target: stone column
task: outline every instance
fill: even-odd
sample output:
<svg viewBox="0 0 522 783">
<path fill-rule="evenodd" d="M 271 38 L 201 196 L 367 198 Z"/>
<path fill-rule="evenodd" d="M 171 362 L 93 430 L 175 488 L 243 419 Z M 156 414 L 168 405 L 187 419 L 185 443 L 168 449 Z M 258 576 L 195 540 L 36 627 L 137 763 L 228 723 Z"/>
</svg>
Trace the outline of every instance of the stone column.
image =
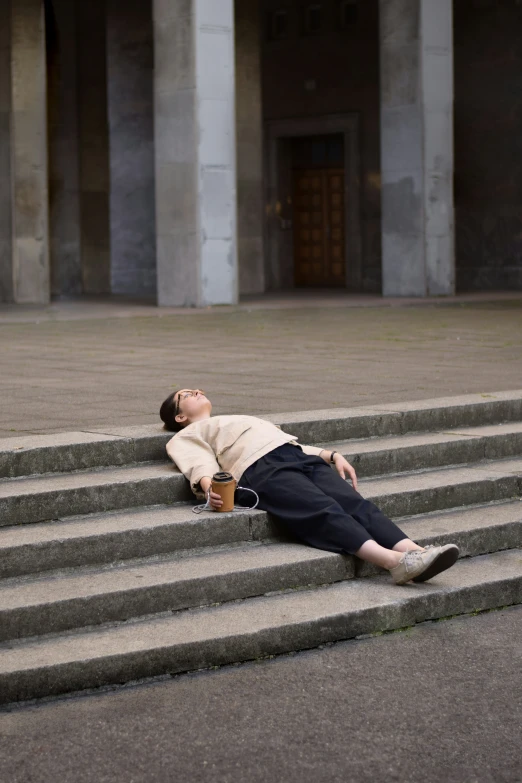
<svg viewBox="0 0 522 783">
<path fill-rule="evenodd" d="M 383 236 L 383 295 L 388 296 L 425 296 L 454 294 L 455 286 L 453 175 L 453 41 L 452 0 L 380 0 L 382 228 Z"/>
<path fill-rule="evenodd" d="M 108 89 L 110 168 L 111 290 L 118 294 L 156 296 L 155 210 L 154 205 L 153 76 L 152 0 L 108 0 Z"/>
<path fill-rule="evenodd" d="M 235 304 L 238 298 L 236 223 L 235 102 L 234 37 L 234 1 L 228 0 L 153 0 L 153 19 L 155 69 L 154 80 L 156 228 L 158 305 L 198 307 L 215 304 Z"/>
<path fill-rule="evenodd" d="M 237 148 L 238 236 L 239 284 L 240 294 L 256 294 L 265 292 L 264 258 L 263 253 L 263 139 L 261 88 L 260 25 L 260 0 L 241 0 L 235 3 L 236 79 L 236 126 Z"/>
<path fill-rule="evenodd" d="M 49 269 L 46 77 L 46 55 L 44 9 L 42 0 L 13 0 L 3 4 L 0 13 L 0 268 L 0 298 L 17 303 L 48 303 L 50 296 Z"/>
<path fill-rule="evenodd" d="M 89 294 L 104 294 L 110 292 L 110 254 L 109 191 L 110 187 L 107 94 L 106 37 L 106 0 L 94 0 L 90 2 L 82 0 L 76 3 L 77 44 L 78 58 L 78 113 L 80 164 L 80 216 L 83 292 Z"/>
</svg>

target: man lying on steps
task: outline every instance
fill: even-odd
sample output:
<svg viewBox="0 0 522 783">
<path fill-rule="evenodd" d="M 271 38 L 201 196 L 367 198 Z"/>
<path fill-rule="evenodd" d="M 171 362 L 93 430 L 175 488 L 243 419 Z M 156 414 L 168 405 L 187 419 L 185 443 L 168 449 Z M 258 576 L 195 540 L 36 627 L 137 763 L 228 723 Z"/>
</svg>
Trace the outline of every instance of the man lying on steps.
<svg viewBox="0 0 522 783">
<path fill-rule="evenodd" d="M 404 584 L 410 581 L 423 582 L 450 567 L 457 561 L 459 549 L 453 544 L 422 548 L 412 541 L 372 503 L 357 493 L 357 479 L 354 469 L 340 453 L 298 444 L 295 438 L 270 422 L 249 415 L 229 415 L 211 416 L 212 404 L 201 389 L 183 389 L 170 395 L 161 406 L 160 415 L 167 429 L 176 433 L 166 446 L 170 457 L 188 480 L 197 497 L 207 497 L 212 508 L 218 511 L 222 503 L 220 496 L 211 491 L 211 476 L 220 471 L 228 471 L 244 487 L 255 491 L 259 497 L 259 508 L 268 512 L 299 540 L 320 549 L 343 554 L 349 553 L 389 570 L 396 584 Z M 346 475 L 352 480 L 353 488 L 345 479 Z"/>
</svg>

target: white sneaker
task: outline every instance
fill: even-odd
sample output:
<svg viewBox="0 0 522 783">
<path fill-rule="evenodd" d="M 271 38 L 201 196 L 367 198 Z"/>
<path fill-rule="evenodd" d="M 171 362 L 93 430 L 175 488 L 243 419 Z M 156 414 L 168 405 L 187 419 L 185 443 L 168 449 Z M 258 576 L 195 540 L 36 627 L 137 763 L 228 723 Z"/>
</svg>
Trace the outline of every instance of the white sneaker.
<svg viewBox="0 0 522 783">
<path fill-rule="evenodd" d="M 452 566 L 458 560 L 459 549 L 454 543 L 442 546 L 426 546 L 425 551 L 415 550 L 404 553 L 399 562 L 390 572 L 396 584 L 401 585 L 412 580 L 416 582 L 424 582 Z"/>
</svg>

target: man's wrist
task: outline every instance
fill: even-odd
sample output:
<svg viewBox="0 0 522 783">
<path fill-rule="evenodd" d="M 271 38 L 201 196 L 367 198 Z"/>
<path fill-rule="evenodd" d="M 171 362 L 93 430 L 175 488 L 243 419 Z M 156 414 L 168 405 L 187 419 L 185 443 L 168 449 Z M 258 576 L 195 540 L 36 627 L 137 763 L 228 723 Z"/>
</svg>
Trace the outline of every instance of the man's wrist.
<svg viewBox="0 0 522 783">
<path fill-rule="evenodd" d="M 333 453 L 327 450 L 323 449 L 320 454 L 320 455 L 324 460 L 325 462 L 330 463 L 331 461 L 331 454 Z"/>
</svg>

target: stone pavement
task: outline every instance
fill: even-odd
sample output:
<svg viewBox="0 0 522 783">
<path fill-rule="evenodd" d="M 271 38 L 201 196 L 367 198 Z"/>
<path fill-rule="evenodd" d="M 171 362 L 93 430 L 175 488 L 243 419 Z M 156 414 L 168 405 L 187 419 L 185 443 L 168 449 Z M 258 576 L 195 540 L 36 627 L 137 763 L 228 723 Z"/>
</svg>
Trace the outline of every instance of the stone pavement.
<svg viewBox="0 0 522 783">
<path fill-rule="evenodd" d="M 46 433 L 106 426 L 157 423 L 160 404 L 170 391 L 181 386 L 203 388 L 214 402 L 214 413 L 268 413 L 357 406 L 471 393 L 484 393 L 519 388 L 522 375 L 522 293 L 465 295 L 451 299 L 429 300 L 388 299 L 323 292 L 300 292 L 248 297 L 237 307 L 212 307 L 204 310 L 157 308 L 147 303 L 115 299 L 57 302 L 46 308 L 0 306 L 0 439 L 26 433 Z"/>
<path fill-rule="evenodd" d="M 520 752 L 522 637 L 522 606 L 421 625 L 396 633 L 339 643 L 309 652 L 191 674 L 128 688 L 0 711 L 0 747 L 1 779 L 13 783 L 103 783 L 124 781 L 130 783 L 245 783 L 330 783 L 394 781 L 408 783 L 521 783 L 522 759 Z"/>
</svg>

